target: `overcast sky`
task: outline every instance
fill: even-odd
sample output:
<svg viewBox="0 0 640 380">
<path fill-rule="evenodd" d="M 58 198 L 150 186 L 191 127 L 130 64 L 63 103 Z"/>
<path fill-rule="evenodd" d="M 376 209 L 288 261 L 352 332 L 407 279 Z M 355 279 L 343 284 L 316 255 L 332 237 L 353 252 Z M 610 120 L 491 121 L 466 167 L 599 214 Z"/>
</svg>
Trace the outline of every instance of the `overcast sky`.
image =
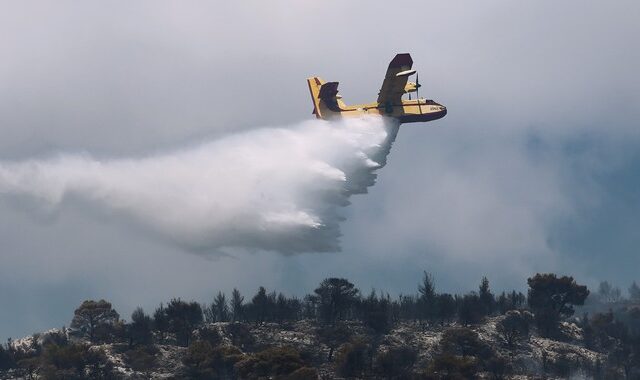
<svg viewBox="0 0 640 380">
<path fill-rule="evenodd" d="M 589 286 L 605 279 L 624 288 L 639 278 L 640 144 L 640 45 L 640 5 L 635 1 L 598 2 L 426 1 L 257 1 L 225 2 L 112 1 L 0 2 L 0 160 L 13 163 L 67 152 L 108 159 L 158 154 L 263 126 L 292 127 L 313 116 L 305 77 L 316 75 L 340 82 L 340 90 L 347 104 L 374 100 L 389 60 L 398 52 L 411 52 L 422 83 L 421 94 L 448 106 L 449 115 L 432 123 L 403 125 L 387 162 L 369 193 L 352 197 L 342 224 L 342 252 L 289 256 L 261 251 L 228 257 L 194 254 L 81 202 L 43 213 L 15 197 L 0 197 L 0 337 L 16 336 L 69 324 L 74 308 L 87 298 L 106 298 L 127 318 L 138 304 L 148 311 L 174 296 L 208 302 L 218 290 L 229 292 L 234 286 L 249 295 L 260 285 L 298 295 L 311 290 L 324 276 L 346 276 L 362 289 L 381 288 L 396 294 L 414 292 L 423 270 L 432 271 L 439 291 L 467 291 L 486 274 L 495 289 L 524 288 L 526 277 L 540 270 L 571 274 Z"/>
</svg>

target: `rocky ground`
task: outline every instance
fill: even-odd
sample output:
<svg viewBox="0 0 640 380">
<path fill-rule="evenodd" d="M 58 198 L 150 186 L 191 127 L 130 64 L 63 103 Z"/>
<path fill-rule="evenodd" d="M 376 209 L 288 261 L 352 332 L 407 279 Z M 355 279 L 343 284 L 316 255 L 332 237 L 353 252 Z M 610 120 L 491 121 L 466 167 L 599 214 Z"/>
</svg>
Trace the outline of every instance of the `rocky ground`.
<svg viewBox="0 0 640 380">
<path fill-rule="evenodd" d="M 528 338 L 521 341 L 514 347 L 508 348 L 496 329 L 496 324 L 503 316 L 487 318 L 484 323 L 469 328 L 478 334 L 479 339 L 494 350 L 500 356 L 508 359 L 510 369 L 504 378 L 537 379 L 546 373 L 545 378 L 591 378 L 589 369 L 595 368 L 606 360 L 606 355 L 586 349 L 582 342 L 582 330 L 574 323 L 563 322 L 562 329 L 566 338 L 562 341 L 543 338 L 534 332 Z M 317 371 L 318 377 L 322 379 L 336 379 L 335 360 L 327 361 L 330 349 L 317 335 L 318 323 L 307 320 L 281 324 L 272 323 L 254 324 L 245 324 L 251 336 L 248 342 L 238 341 L 238 337 L 230 333 L 229 323 L 210 324 L 206 328 L 217 331 L 220 337 L 219 345 L 234 346 L 246 353 L 255 352 L 271 347 L 291 347 L 302 354 Z M 419 373 L 421 369 L 426 369 L 441 349 L 441 338 L 444 331 L 456 324 L 428 326 L 420 323 L 406 322 L 398 323 L 389 333 L 382 335 L 371 334 L 358 322 L 349 322 L 347 327 L 357 336 L 365 337 L 378 353 L 399 347 L 409 347 L 417 351 L 417 359 L 413 365 L 412 373 Z M 158 344 L 153 367 L 146 370 L 134 370 L 123 355 L 125 343 L 113 344 L 92 345 L 91 350 L 103 350 L 117 378 L 132 379 L 161 379 L 188 378 L 183 360 L 188 348 L 167 344 Z M 50 331 L 16 340 L 11 343 L 13 349 L 27 353 L 65 333 L 58 330 Z M 0 379 L 21 379 L 29 377 L 24 371 L 15 369 L 0 373 Z M 561 363 L 574 363 L 569 371 L 560 371 L 563 375 L 554 375 L 554 369 Z M 477 378 L 494 378 L 488 371 L 477 373 Z M 373 373 L 366 377 L 377 378 Z"/>
</svg>

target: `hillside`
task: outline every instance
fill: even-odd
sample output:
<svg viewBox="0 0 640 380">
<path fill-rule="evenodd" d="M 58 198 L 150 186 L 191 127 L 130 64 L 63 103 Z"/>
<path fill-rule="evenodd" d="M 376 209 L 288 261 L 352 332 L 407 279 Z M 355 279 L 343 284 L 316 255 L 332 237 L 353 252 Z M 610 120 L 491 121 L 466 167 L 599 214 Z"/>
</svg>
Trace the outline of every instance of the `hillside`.
<svg viewBox="0 0 640 380">
<path fill-rule="evenodd" d="M 447 363 L 437 372 L 432 365 L 445 351 L 442 339 L 446 331 L 466 331 L 455 323 L 442 326 L 427 326 L 414 322 L 401 322 L 387 334 L 375 335 L 358 322 L 349 323 L 348 327 L 364 344 L 362 356 L 365 360 L 361 377 L 372 378 L 445 378 L 474 373 L 477 361 L 488 361 L 490 366 L 473 374 L 479 378 L 506 378 L 533 379 L 545 375 L 551 378 L 601 378 L 608 354 L 584 348 L 583 330 L 574 323 L 563 323 L 562 328 L 570 338 L 566 342 L 541 337 L 535 332 L 512 347 L 506 344 L 502 335 L 495 328 L 505 316 L 487 318 L 483 323 L 468 328 L 477 335 L 478 342 L 466 341 L 460 345 L 471 347 L 465 361 Z M 357 348 L 343 346 L 337 349 L 332 361 L 327 360 L 331 347 L 317 334 L 321 327 L 317 322 L 303 320 L 287 324 L 267 323 L 259 325 L 243 323 L 211 323 L 193 333 L 209 343 L 214 350 L 226 347 L 236 357 L 231 360 L 240 364 L 276 348 L 285 348 L 285 353 L 272 352 L 272 358 L 266 357 L 258 367 L 276 367 L 283 364 L 292 368 L 314 368 L 302 377 L 291 376 L 282 378 L 314 378 L 331 379 L 344 377 L 338 373 L 351 365 L 358 371 L 357 359 L 349 358 Z M 221 369 L 228 358 L 222 358 L 220 368 L 213 365 L 213 371 L 208 375 L 199 362 L 188 362 L 194 355 L 189 348 L 176 346 L 174 338 L 168 336 L 166 343 L 143 349 L 131 349 L 126 342 L 103 344 L 94 344 L 71 337 L 68 330 L 53 330 L 11 342 L 13 349 L 26 356 L 38 353 L 41 357 L 50 342 L 68 339 L 68 345 L 87 344 L 89 352 L 104 352 L 104 359 L 96 359 L 96 369 L 85 369 L 86 377 L 122 379 L 171 379 L 198 378 L 198 371 L 201 378 L 233 378 L 233 370 L 226 376 Z M 45 378 L 49 376 L 45 367 L 35 363 L 31 368 L 27 366 L 2 372 L 2 379 L 28 379 L 30 371 Z M 608 369 L 613 378 L 624 378 L 623 366 Z M 491 358 L 482 357 L 482 350 L 489 350 Z M 392 355 L 406 355 L 408 358 L 396 357 Z M 250 373 L 247 378 L 255 378 Z"/>
<path fill-rule="evenodd" d="M 616 297 L 605 302 L 601 292 L 584 305 L 590 291 L 569 277 L 558 277 L 550 273 L 530 277 L 527 297 L 516 291 L 493 296 L 485 277 L 477 292 L 460 295 L 436 293 L 430 276 L 426 273 L 417 295 L 392 297 L 373 292 L 366 296 L 345 279 L 326 279 L 309 295 L 300 300 L 260 289 L 247 303 L 236 289 L 229 300 L 220 292 L 210 305 L 173 299 L 148 316 L 140 307 L 132 314 L 130 322 L 123 321 L 108 301 L 85 301 L 76 309 L 69 328 L 56 329 L 0 344 L 0 378 L 5 379 L 339 379 L 534 379 L 542 378 L 640 379 L 640 305 L 634 296 L 627 300 Z"/>
</svg>

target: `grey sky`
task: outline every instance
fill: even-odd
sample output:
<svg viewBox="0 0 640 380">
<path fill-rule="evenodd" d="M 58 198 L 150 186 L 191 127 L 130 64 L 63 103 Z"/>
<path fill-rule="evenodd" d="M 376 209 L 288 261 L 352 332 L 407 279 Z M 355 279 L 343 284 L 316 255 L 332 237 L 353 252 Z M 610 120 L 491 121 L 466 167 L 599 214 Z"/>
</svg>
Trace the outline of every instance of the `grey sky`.
<svg viewBox="0 0 640 380">
<path fill-rule="evenodd" d="M 40 213 L 28 204 L 0 196 L 0 336 L 15 336 L 69 323 L 74 307 L 86 298 L 107 298 L 127 317 L 137 304 L 149 309 L 173 296 L 205 301 L 218 290 L 252 292 L 260 285 L 296 293 L 309 290 L 326 275 L 345 275 L 365 289 L 375 286 L 394 292 L 413 292 L 423 268 L 433 272 L 440 290 L 465 290 L 475 286 L 486 273 L 496 287 L 524 287 L 524 277 L 540 269 L 567 272 L 590 284 L 604 278 L 625 287 L 637 274 L 640 185 L 639 128 L 640 6 L 635 1 L 437 2 L 340 1 L 306 2 L 278 1 L 211 2 L 119 1 L 3 2 L 0 6 L 0 160 L 20 160 L 63 152 L 86 152 L 105 159 L 168 151 L 203 140 L 261 126 L 287 126 L 312 117 L 305 77 L 312 75 L 338 81 L 346 103 L 374 99 L 389 60 L 398 52 L 411 52 L 423 86 L 420 94 L 448 105 L 449 116 L 435 123 L 403 126 L 387 163 L 369 194 L 356 196 L 345 212 L 342 252 L 285 257 L 264 251 L 232 258 L 206 259 L 160 241 L 120 219 L 96 212 L 90 205 L 72 204 L 51 214 Z"/>
</svg>

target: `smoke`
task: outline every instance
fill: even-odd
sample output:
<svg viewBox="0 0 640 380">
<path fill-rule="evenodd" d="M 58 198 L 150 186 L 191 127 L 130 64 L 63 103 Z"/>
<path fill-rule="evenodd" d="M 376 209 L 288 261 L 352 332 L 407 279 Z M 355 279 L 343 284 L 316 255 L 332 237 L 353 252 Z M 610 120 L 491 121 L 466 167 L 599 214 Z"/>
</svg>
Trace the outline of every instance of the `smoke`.
<svg viewBox="0 0 640 380">
<path fill-rule="evenodd" d="M 92 204 L 110 215 L 122 215 L 148 230 L 189 250 L 219 253 L 239 248 L 270 250 L 286 253 L 330 251 L 339 251 L 341 208 L 349 204 L 349 196 L 364 192 L 375 183 L 375 171 L 383 166 L 397 132 L 397 125 L 380 118 L 362 118 L 332 123 L 313 120 L 287 128 L 264 128 L 226 137 L 170 153 L 138 158 L 96 159 L 88 155 L 62 154 L 49 159 L 14 162 L 0 162 L 0 194 L 18 196 L 48 212 L 61 209 L 67 204 L 79 201 Z"/>
</svg>

